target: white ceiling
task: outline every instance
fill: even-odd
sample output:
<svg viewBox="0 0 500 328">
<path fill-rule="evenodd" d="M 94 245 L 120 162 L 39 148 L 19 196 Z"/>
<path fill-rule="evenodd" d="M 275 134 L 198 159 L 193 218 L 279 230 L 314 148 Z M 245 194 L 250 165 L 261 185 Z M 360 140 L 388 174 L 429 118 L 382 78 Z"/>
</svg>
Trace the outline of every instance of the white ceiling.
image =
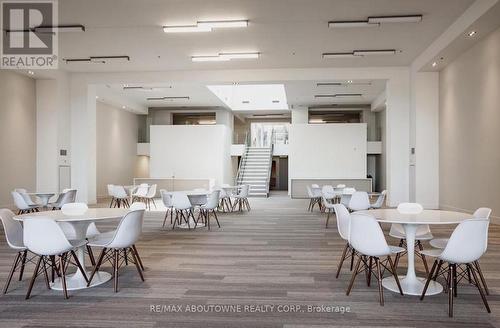
<svg viewBox="0 0 500 328">
<path fill-rule="evenodd" d="M 421 0 L 417 1 L 385 0 L 192 0 L 154 0 L 144 1 L 122 0 L 67 0 L 59 2 L 59 24 L 83 24 L 87 28 L 85 33 L 68 33 L 60 35 L 60 58 L 76 58 L 105 55 L 129 55 L 131 62 L 115 64 L 60 64 L 61 68 L 73 71 L 152 71 L 177 69 L 260 68 L 344 67 L 367 66 L 407 66 L 462 13 L 474 1 L 470 0 Z M 332 29 L 327 26 L 328 21 L 365 19 L 371 15 L 423 14 L 422 23 L 385 24 L 377 28 Z M 218 20 L 223 19 L 249 19 L 248 28 L 219 29 L 209 33 L 191 33 L 165 34 L 162 30 L 162 25 L 183 24 L 192 24 L 199 20 Z M 255 52 L 261 52 L 261 58 L 256 60 L 236 60 L 228 62 L 193 63 L 189 58 L 193 55 L 209 55 L 221 52 Z M 377 56 L 362 58 L 322 59 L 321 54 L 325 52 L 342 52 L 357 49 L 381 49 L 392 48 L 403 51 L 393 56 Z"/>
<path fill-rule="evenodd" d="M 203 84 L 191 83 L 134 84 L 127 84 L 127 86 L 140 86 L 154 90 L 148 91 L 133 89 L 124 89 L 124 84 L 106 85 L 97 86 L 97 94 L 102 101 L 107 101 L 116 106 L 121 106 L 116 100 L 122 99 L 128 103 L 137 104 L 145 108 L 156 107 L 171 107 L 180 108 L 185 107 L 190 109 L 198 107 L 214 107 L 229 108 Z M 275 81 L 267 84 L 281 84 L 285 85 L 286 101 L 289 106 L 314 106 L 335 104 L 369 104 L 385 90 L 385 80 L 353 80 L 351 84 L 346 81 L 329 80 L 327 81 Z M 344 98 L 314 98 L 319 94 L 335 94 L 338 93 L 361 93 L 362 97 Z M 189 96 L 190 100 L 147 100 L 147 98 L 162 97 L 182 97 Z M 344 84 L 340 86 L 317 86 L 317 82 L 339 82 Z M 251 82 L 247 84 L 257 84 Z"/>
</svg>

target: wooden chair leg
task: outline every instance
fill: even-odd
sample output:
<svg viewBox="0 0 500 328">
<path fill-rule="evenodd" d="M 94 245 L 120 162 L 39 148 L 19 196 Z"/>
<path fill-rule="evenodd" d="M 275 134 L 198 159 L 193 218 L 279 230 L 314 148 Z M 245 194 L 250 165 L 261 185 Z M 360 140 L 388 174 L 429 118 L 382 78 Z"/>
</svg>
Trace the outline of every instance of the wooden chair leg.
<svg viewBox="0 0 500 328">
<path fill-rule="evenodd" d="M 448 313 L 449 317 L 453 317 L 453 302 L 454 296 L 453 287 L 454 285 L 452 275 L 453 277 L 453 272 L 452 274 L 453 269 L 453 265 L 449 263 L 448 268 L 448 279 L 447 284 L 449 304 L 448 305 Z"/>
<path fill-rule="evenodd" d="M 351 256 L 350 267 L 350 271 L 354 270 L 353 269 L 354 259 L 355 252 L 354 247 L 351 251 Z"/>
<path fill-rule="evenodd" d="M 44 255 L 42 262 L 43 268 L 43 272 L 45 277 L 45 281 L 47 289 L 50 290 L 50 286 L 49 277 L 47 270 L 47 262 L 50 260 L 45 257 Z"/>
<path fill-rule="evenodd" d="M 22 281 L 24 271 L 26 263 L 27 255 L 28 255 L 27 252 L 29 251 L 25 250 L 22 255 L 21 260 L 21 265 L 19 275 L 19 281 Z"/>
<path fill-rule="evenodd" d="M 473 276 L 473 278 L 475 282 L 476 287 L 477 287 L 483 302 L 486 308 L 488 313 L 491 313 L 491 311 L 487 300 L 484 293 L 480 282 L 475 271 L 473 269 L 470 264 L 467 264 L 468 267 L 470 267 L 470 270 Z"/>
<path fill-rule="evenodd" d="M 346 257 L 347 253 L 349 250 L 349 243 L 346 243 L 346 244 L 343 251 L 342 256 L 338 265 L 338 268 L 336 274 L 336 275 L 337 280 L 340 274 L 343 263 Z"/>
<path fill-rule="evenodd" d="M 404 295 L 403 291 L 402 290 L 397 272 L 397 269 L 390 256 L 388 256 L 388 261 L 391 269 L 391 273 L 392 273 L 398 287 L 398 289 L 400 293 L 400 295 Z"/>
<path fill-rule="evenodd" d="M 330 209 L 328 209 L 326 222 L 325 227 L 326 228 L 328 228 L 328 225 L 330 217 L 330 211 L 331 213 Z"/>
<path fill-rule="evenodd" d="M 348 297 L 353 287 L 355 280 L 356 277 L 358 273 L 361 261 L 362 256 L 360 255 L 356 263 L 355 269 L 352 274 L 352 275 L 348 288 L 346 292 L 346 294 Z"/>
<path fill-rule="evenodd" d="M 425 255 L 421 254 L 420 252 L 423 251 L 423 246 L 420 240 L 416 242 L 418 243 L 417 244 L 419 251 L 419 255 L 422 259 L 426 274 L 427 276 L 429 273 L 429 271 L 427 261 Z"/>
<path fill-rule="evenodd" d="M 135 253 L 135 251 L 132 246 L 130 249 L 130 253 L 131 253 L 134 260 L 135 265 L 142 281 L 145 281 L 141 268 L 139 264 L 139 261 Z"/>
<path fill-rule="evenodd" d="M 489 290 L 484 277 L 480 266 L 479 261 L 476 261 L 472 264 L 474 265 L 468 266 L 473 269 L 475 268 L 478 273 L 486 295 L 489 295 Z"/>
<path fill-rule="evenodd" d="M 35 269 L 29 285 L 27 293 L 25 299 L 29 299 L 36 279 L 38 275 L 39 270 L 42 259 L 42 256 L 40 256 L 35 266 Z"/>
<path fill-rule="evenodd" d="M 83 276 L 88 286 L 89 283 L 89 280 L 87 276 L 87 274 L 85 268 L 83 268 L 76 254 L 72 249 L 70 252 L 73 258 L 78 269 L 79 269 Z"/>
<path fill-rule="evenodd" d="M 118 260 L 119 254 L 118 250 L 113 250 L 114 256 L 113 263 L 114 261 L 113 269 L 114 267 L 114 289 L 115 293 L 118 292 L 118 276 L 119 262 Z"/>
<path fill-rule="evenodd" d="M 61 278 L 63 289 L 64 296 L 67 300 L 69 298 L 68 295 L 66 281 L 66 258 L 65 260 L 66 254 L 63 254 L 59 256 L 60 267 L 61 273 Z"/>
<path fill-rule="evenodd" d="M 91 283 L 94 276 L 99 269 L 102 263 L 107 250 L 106 248 L 103 248 L 101 252 L 97 262 L 93 269 L 91 274 L 88 280 L 87 286 L 89 287 Z"/>
<path fill-rule="evenodd" d="M 424 288 L 420 297 L 421 302 L 424 299 L 426 291 L 427 291 L 429 284 L 433 277 L 436 269 L 438 267 L 438 263 L 441 262 L 437 259 L 436 259 L 426 280 L 426 282 L 424 286 Z"/>
<path fill-rule="evenodd" d="M 145 270 L 143 264 L 142 260 L 139 254 L 135 245 L 132 245 L 132 247 L 134 251 L 136 257 L 142 270 L 144 271 Z"/>
<path fill-rule="evenodd" d="M 443 263 L 442 259 L 441 261 L 440 259 L 436 270 L 432 279 L 435 281 L 436 281 L 440 271 L 441 271 L 441 268 Z"/>
<path fill-rule="evenodd" d="M 96 264 L 92 249 L 89 245 L 86 245 L 87 252 L 89 256 L 90 261 L 92 266 L 95 266 Z"/>
<path fill-rule="evenodd" d="M 13 275 L 16 269 L 18 264 L 21 260 L 22 254 L 21 252 L 18 252 L 16 256 L 12 266 L 7 280 L 3 290 L 3 294 L 6 294 L 11 281 Z"/>
<path fill-rule="evenodd" d="M 379 297 L 380 305 L 383 306 L 384 306 L 384 298 L 382 282 L 382 278 L 380 262 L 379 258 L 374 257 L 375 262 L 377 274 L 377 278 L 379 293 Z"/>
<path fill-rule="evenodd" d="M 213 210 L 214 217 L 217 223 L 219 229 L 221 227 L 219 222 L 217 214 L 215 210 Z"/>
</svg>

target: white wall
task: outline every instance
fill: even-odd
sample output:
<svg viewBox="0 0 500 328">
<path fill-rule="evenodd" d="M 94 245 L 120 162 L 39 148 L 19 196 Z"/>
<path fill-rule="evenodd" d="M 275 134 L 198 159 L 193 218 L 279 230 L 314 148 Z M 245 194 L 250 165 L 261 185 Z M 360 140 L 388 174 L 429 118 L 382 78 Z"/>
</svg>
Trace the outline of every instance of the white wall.
<svg viewBox="0 0 500 328">
<path fill-rule="evenodd" d="M 500 29 L 497 29 L 455 60 L 440 72 L 440 117 L 439 121 L 440 131 L 440 203 L 443 208 L 467 210 L 471 212 L 477 208 L 483 206 L 491 207 L 493 211 L 493 216 L 500 217 L 500 153 L 499 149 L 500 139 Z"/>
<path fill-rule="evenodd" d="M 97 143 L 96 154 L 97 166 L 96 164 L 97 192 L 97 197 L 107 197 L 107 184 L 114 184 L 129 185 L 133 183 L 133 178 L 137 176 L 138 161 L 137 150 L 138 126 L 139 120 L 137 115 L 122 109 L 98 102 L 96 107 L 97 135 L 96 139 Z"/>
<path fill-rule="evenodd" d="M 212 125 L 208 126 L 196 125 L 154 125 L 150 127 L 150 174 L 151 178 L 166 178 L 174 176 L 177 178 L 210 179 L 215 179 L 215 184 L 230 183 L 231 169 L 230 155 L 229 128 L 224 125 Z"/>
<path fill-rule="evenodd" d="M 289 134 L 290 145 L 289 154 L 289 179 L 312 178 L 357 179 L 366 178 L 367 162 L 366 148 L 367 142 L 367 125 L 363 123 L 358 124 L 291 124 Z"/>
<path fill-rule="evenodd" d="M 0 179 L 0 207 L 8 207 L 12 206 L 13 202 L 10 192 L 16 188 L 24 188 L 30 190 L 35 190 L 36 182 L 36 112 L 35 81 L 29 77 L 5 70 L 0 70 L 0 154 L 1 158 Z"/>
<path fill-rule="evenodd" d="M 413 94 L 412 107 L 414 123 L 413 125 L 415 154 L 412 160 L 414 164 L 414 184 L 413 189 L 415 201 L 421 204 L 426 208 L 439 208 L 439 73 L 435 72 L 428 72 L 424 73 L 415 73 L 412 80 L 413 86 L 412 85 Z"/>
</svg>

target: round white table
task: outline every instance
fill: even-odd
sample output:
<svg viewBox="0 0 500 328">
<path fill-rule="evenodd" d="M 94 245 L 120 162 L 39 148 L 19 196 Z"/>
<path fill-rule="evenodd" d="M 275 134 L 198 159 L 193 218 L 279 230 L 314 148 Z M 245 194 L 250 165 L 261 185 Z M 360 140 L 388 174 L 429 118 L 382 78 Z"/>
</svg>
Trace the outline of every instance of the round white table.
<svg viewBox="0 0 500 328">
<path fill-rule="evenodd" d="M 458 212 L 438 210 L 425 210 L 418 214 L 402 214 L 396 209 L 374 209 L 376 210 L 358 211 L 354 213 L 367 214 L 373 216 L 378 222 L 383 223 L 401 224 L 405 230 L 408 262 L 407 272 L 405 276 L 398 276 L 400 281 L 401 287 L 405 295 L 421 295 L 423 290 L 426 278 L 416 276 L 414 259 L 415 237 L 418 225 L 456 225 L 463 221 L 472 217 L 470 214 Z M 395 281 L 394 277 L 388 277 L 383 279 L 383 287 L 399 294 L 399 290 Z M 432 295 L 439 294 L 443 289 L 442 285 L 435 281 L 431 281 L 425 295 Z"/>
<path fill-rule="evenodd" d="M 209 191 L 193 190 L 189 190 L 191 191 L 182 191 L 168 192 L 168 194 L 172 195 L 175 193 L 182 193 L 187 195 L 192 206 L 198 206 L 206 204 L 208 196 L 211 192 Z M 195 226 L 195 221 L 191 216 L 189 219 L 189 226 L 186 222 L 179 225 L 176 227 L 183 229 L 188 229 L 191 227 L 203 227 L 206 225 L 203 223 L 197 223 Z"/>
<path fill-rule="evenodd" d="M 34 192 L 30 193 L 26 193 L 30 196 L 35 196 L 39 198 L 41 202 L 41 205 L 45 208 L 47 207 L 49 202 L 50 198 L 54 196 L 57 193 L 51 192 Z"/>
<path fill-rule="evenodd" d="M 128 209 L 120 208 L 91 208 L 81 215 L 68 215 L 59 210 L 55 211 L 49 211 L 25 214 L 16 216 L 13 218 L 19 221 L 23 221 L 25 217 L 47 217 L 53 219 L 58 222 L 68 222 L 73 226 L 78 241 L 85 241 L 87 230 L 90 224 L 97 221 L 122 218 L 128 211 Z M 66 277 L 67 290 L 75 290 L 87 288 L 87 284 L 81 272 L 78 269 L 75 274 Z M 112 275 L 103 271 L 98 271 L 95 275 L 89 287 L 97 286 L 106 282 L 112 278 Z M 77 256 L 83 268 L 85 268 L 85 258 L 84 254 L 85 246 L 77 248 Z M 60 277 L 51 284 L 51 289 L 62 290 L 62 283 Z M 90 277 L 91 271 L 87 271 L 87 277 Z"/>
</svg>

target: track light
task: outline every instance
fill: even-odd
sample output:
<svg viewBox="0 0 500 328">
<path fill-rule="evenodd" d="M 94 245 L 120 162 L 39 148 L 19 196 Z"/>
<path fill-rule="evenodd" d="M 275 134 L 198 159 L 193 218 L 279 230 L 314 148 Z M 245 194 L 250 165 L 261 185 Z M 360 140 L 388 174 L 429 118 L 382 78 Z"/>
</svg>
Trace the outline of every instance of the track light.
<svg viewBox="0 0 500 328">
<path fill-rule="evenodd" d="M 254 53 L 219 53 L 218 55 L 200 56 L 192 56 L 191 58 L 193 62 L 200 62 L 221 61 L 227 61 L 235 59 L 258 59 L 260 55 L 260 53 L 256 52 Z"/>
<path fill-rule="evenodd" d="M 194 25 L 177 25 L 163 26 L 163 31 L 166 33 L 176 33 L 199 32 L 210 32 L 214 29 L 221 28 L 229 28 L 248 27 L 248 20 L 222 20 L 220 21 L 199 21 Z"/>
<path fill-rule="evenodd" d="M 370 16 L 365 20 L 361 20 L 345 21 L 347 20 L 339 21 L 330 21 L 327 25 L 331 28 L 345 28 L 368 27 L 377 27 L 382 24 L 391 23 L 417 23 L 422 21 L 423 16 L 419 14 L 417 15 L 407 15 L 385 16 Z"/>
</svg>

